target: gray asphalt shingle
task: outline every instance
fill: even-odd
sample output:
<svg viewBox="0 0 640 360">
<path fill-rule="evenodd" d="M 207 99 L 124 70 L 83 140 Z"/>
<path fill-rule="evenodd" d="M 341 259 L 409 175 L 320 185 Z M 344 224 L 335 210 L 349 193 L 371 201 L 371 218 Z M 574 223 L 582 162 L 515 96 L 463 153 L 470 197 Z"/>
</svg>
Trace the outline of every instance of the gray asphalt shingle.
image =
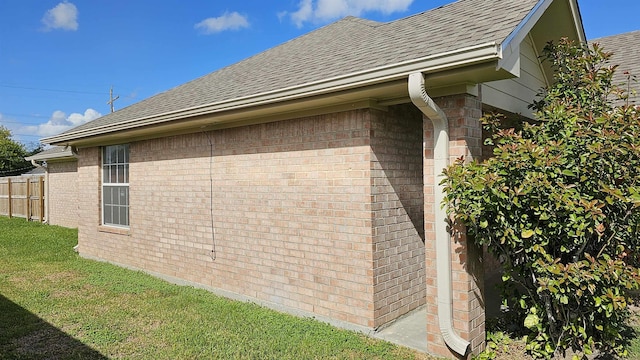
<svg viewBox="0 0 640 360">
<path fill-rule="evenodd" d="M 95 128 L 169 112 L 205 105 L 305 84 L 416 59 L 491 42 L 503 42 L 536 4 L 538 0 L 461 0 L 454 3 L 392 22 L 381 23 L 352 17 L 348 17 L 232 65 L 214 72 L 68 131 L 63 134 Z"/>
<path fill-rule="evenodd" d="M 26 158 L 26 160 L 42 160 L 60 158 L 72 156 L 74 155 L 69 147 L 59 146 L 53 146 L 51 147 L 31 156 Z"/>
<path fill-rule="evenodd" d="M 619 84 L 628 84 L 636 91 L 636 95 L 631 94 L 630 98 L 636 105 L 640 105 L 640 69 L 640 30 L 635 31 L 596 39 L 590 41 L 590 43 L 598 43 L 606 51 L 614 53 L 609 61 L 613 65 L 619 65 L 614 78 L 614 83 Z M 631 75 L 636 77 L 636 81 L 628 81 L 627 76 L 626 71 Z"/>
</svg>

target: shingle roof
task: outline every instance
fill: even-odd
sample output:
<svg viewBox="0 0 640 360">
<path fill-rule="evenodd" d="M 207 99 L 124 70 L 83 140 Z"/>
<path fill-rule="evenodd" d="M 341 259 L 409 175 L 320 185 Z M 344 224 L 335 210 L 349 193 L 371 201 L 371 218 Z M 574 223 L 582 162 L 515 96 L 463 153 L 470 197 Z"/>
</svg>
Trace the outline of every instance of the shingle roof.
<svg viewBox="0 0 640 360">
<path fill-rule="evenodd" d="M 631 88 L 636 90 L 636 94 L 630 96 L 630 100 L 635 102 L 636 105 L 640 105 L 640 30 L 591 40 L 590 43 L 599 43 L 605 51 L 614 52 L 609 62 L 613 65 L 619 65 L 614 78 L 614 83 L 619 84 L 625 84 L 629 83 L 625 71 L 635 76 L 637 81 L 630 81 Z"/>
<path fill-rule="evenodd" d="M 47 171 L 43 168 L 41 167 L 37 167 L 21 175 L 39 175 L 47 173 L 45 172 Z"/>
<path fill-rule="evenodd" d="M 502 43 L 534 7 L 539 0 L 460 0 L 454 3 L 392 22 L 382 23 L 351 17 L 346 18 L 239 62 L 100 118 L 70 130 L 62 134 L 117 124 L 122 122 L 243 97 L 310 83 L 446 52 L 492 42 Z"/>
<path fill-rule="evenodd" d="M 24 158 L 29 161 L 34 160 L 48 160 L 55 159 L 70 158 L 74 156 L 72 151 L 70 147 L 60 146 L 53 146 L 49 148 L 31 156 Z"/>
</svg>

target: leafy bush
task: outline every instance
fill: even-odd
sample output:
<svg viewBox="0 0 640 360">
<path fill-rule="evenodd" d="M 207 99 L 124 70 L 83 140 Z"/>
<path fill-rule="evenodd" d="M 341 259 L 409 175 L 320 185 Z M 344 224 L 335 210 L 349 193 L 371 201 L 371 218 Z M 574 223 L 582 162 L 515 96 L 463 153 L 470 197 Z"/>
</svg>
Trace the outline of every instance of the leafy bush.
<svg viewBox="0 0 640 360">
<path fill-rule="evenodd" d="M 503 298 L 528 330 L 527 349 L 534 357 L 547 358 L 571 348 L 580 358 L 597 350 L 625 355 L 629 336 L 627 322 L 630 291 L 640 287 L 637 255 L 640 215 L 640 127 L 639 108 L 629 104 L 627 91 L 611 82 L 617 67 L 608 65 L 609 55 L 597 46 L 591 48 L 563 40 L 546 46 L 544 56 L 555 70 L 554 84 L 541 92 L 540 99 L 531 105 L 536 111 L 536 121 L 525 121 L 516 128 L 502 128 L 502 115 L 488 115 L 483 120 L 485 128 L 494 134 L 485 143 L 494 147 L 494 156 L 481 162 L 466 162 L 461 158 L 445 170 L 446 201 L 452 221 L 465 225 L 469 236 L 499 259 L 503 266 Z"/>
</svg>

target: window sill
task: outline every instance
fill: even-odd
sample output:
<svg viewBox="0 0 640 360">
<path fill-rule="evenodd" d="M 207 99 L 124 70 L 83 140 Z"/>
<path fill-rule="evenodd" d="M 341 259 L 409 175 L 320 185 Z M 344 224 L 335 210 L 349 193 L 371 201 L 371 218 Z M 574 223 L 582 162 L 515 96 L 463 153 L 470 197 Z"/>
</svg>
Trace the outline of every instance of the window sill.
<svg viewBox="0 0 640 360">
<path fill-rule="evenodd" d="M 130 229 L 126 228 L 120 228 L 107 226 L 103 225 L 99 225 L 98 227 L 98 231 L 101 232 L 114 234 L 130 236 Z"/>
</svg>

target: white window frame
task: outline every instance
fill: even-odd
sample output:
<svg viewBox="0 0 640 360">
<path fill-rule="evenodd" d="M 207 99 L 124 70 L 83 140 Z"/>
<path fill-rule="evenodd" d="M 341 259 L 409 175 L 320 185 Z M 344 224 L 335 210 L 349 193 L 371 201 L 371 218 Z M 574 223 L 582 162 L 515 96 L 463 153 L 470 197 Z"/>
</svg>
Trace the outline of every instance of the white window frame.
<svg viewBox="0 0 640 360">
<path fill-rule="evenodd" d="M 102 147 L 102 183 L 101 190 L 102 204 L 101 209 L 102 217 L 101 224 L 105 226 L 123 228 L 128 229 L 130 224 L 129 205 L 130 205 L 129 188 L 129 144 L 113 145 Z"/>
</svg>

